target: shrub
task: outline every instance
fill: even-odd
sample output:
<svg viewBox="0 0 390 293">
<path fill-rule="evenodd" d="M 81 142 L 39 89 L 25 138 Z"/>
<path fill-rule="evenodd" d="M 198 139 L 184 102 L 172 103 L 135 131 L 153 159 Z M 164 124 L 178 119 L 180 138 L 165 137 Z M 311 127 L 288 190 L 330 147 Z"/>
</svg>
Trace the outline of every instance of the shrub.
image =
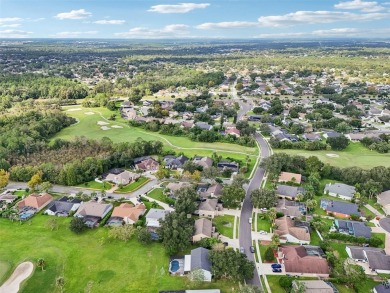
<svg viewBox="0 0 390 293">
<path fill-rule="evenodd" d="M 264 257 L 265 260 L 268 261 L 273 261 L 274 259 L 274 253 L 272 248 L 270 247 L 268 247 L 265 252 Z"/>
</svg>

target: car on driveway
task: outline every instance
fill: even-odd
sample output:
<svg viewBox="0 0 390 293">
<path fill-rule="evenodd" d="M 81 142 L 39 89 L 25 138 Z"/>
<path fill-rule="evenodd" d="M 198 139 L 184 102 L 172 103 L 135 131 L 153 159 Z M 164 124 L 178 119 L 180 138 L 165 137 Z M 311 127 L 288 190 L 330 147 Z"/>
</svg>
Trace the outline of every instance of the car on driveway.
<svg viewBox="0 0 390 293">
<path fill-rule="evenodd" d="M 281 267 L 281 265 L 279 264 L 275 264 L 277 263 L 273 264 L 270 266 L 274 269 L 280 269 Z"/>
<path fill-rule="evenodd" d="M 255 252 L 255 250 L 253 246 L 250 246 L 250 252 L 253 253 Z"/>
<path fill-rule="evenodd" d="M 259 233 L 263 235 L 269 234 L 265 231 L 263 230 L 262 230 L 260 230 Z"/>
<path fill-rule="evenodd" d="M 277 273 L 281 273 L 282 271 L 283 270 L 279 268 L 276 268 L 272 269 L 272 272 Z"/>
</svg>

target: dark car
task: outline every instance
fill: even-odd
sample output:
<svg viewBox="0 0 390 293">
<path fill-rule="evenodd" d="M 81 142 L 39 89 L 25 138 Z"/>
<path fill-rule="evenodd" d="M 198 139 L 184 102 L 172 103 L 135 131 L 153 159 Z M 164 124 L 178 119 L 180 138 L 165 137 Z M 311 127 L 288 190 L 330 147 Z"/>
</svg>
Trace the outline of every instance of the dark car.
<svg viewBox="0 0 390 293">
<path fill-rule="evenodd" d="M 253 253 L 255 252 L 255 250 L 253 246 L 250 246 L 250 252 Z"/>
<path fill-rule="evenodd" d="M 282 271 L 283 270 L 279 268 L 275 268 L 271 270 L 275 273 L 281 273 Z"/>
<path fill-rule="evenodd" d="M 280 269 L 281 267 L 281 265 L 279 264 L 273 264 L 270 266 L 274 269 Z"/>
<path fill-rule="evenodd" d="M 228 246 L 228 242 L 224 242 L 222 243 L 226 246 Z"/>
</svg>

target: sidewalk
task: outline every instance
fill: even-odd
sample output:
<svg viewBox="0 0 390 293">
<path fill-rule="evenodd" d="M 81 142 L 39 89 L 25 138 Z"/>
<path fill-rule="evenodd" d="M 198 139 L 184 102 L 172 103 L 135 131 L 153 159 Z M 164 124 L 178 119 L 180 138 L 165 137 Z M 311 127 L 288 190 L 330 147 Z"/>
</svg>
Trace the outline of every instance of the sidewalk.
<svg viewBox="0 0 390 293">
<path fill-rule="evenodd" d="M 366 204 L 365 207 L 372 212 L 377 216 L 382 217 L 380 218 L 386 217 L 376 209 L 370 205 L 368 204 Z"/>
</svg>

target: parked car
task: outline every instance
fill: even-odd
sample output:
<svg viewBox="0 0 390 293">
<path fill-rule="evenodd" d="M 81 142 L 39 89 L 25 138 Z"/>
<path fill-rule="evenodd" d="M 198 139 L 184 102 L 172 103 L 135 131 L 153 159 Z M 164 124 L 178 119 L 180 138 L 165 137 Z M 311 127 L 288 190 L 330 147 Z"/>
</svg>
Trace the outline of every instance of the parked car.
<svg viewBox="0 0 390 293">
<path fill-rule="evenodd" d="M 253 246 L 250 246 L 250 252 L 253 253 L 255 252 L 255 250 Z"/>
<path fill-rule="evenodd" d="M 277 263 L 273 264 L 270 266 L 274 269 L 280 269 L 281 267 L 281 265 L 279 264 L 275 264 Z"/>
<path fill-rule="evenodd" d="M 267 232 L 263 230 L 260 230 L 259 233 L 265 235 L 267 234 Z"/>
<path fill-rule="evenodd" d="M 281 273 L 282 271 L 282 269 L 278 268 L 276 268 L 271 270 L 275 273 Z"/>
<path fill-rule="evenodd" d="M 252 218 L 250 216 L 249 220 L 249 224 L 253 223 L 252 222 Z"/>
<path fill-rule="evenodd" d="M 245 249 L 242 247 L 240 247 L 240 253 L 244 253 L 243 254 L 245 253 Z"/>
<path fill-rule="evenodd" d="M 228 242 L 224 242 L 222 243 L 226 246 L 228 246 Z"/>
</svg>

